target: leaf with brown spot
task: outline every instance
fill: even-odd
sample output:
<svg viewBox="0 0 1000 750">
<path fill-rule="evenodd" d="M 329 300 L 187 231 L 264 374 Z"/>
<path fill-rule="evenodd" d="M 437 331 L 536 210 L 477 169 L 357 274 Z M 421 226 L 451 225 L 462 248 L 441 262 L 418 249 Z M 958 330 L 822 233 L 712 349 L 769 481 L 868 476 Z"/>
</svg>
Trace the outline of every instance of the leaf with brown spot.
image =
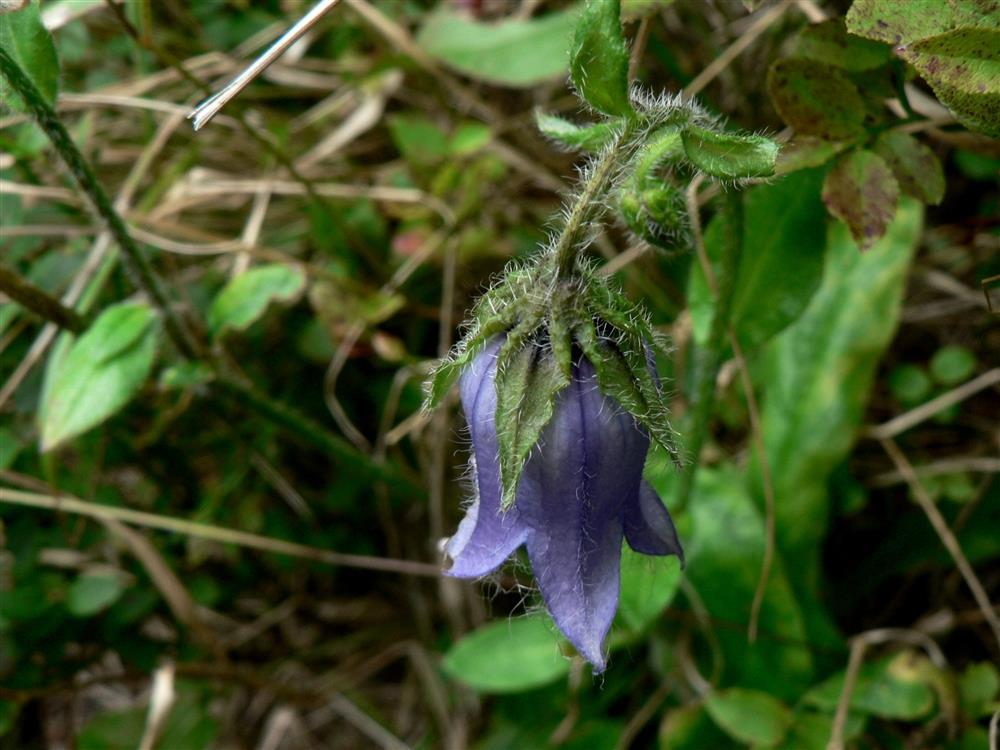
<svg viewBox="0 0 1000 750">
<path fill-rule="evenodd" d="M 767 84 L 772 101 L 782 119 L 799 133 L 816 136 L 829 140 L 850 140 L 864 134 L 865 106 L 857 88 L 845 74 L 835 68 L 814 61 L 801 59 L 782 59 L 775 62 L 769 70 Z"/>
<path fill-rule="evenodd" d="M 867 250 L 883 236 L 896 211 L 899 195 L 899 186 L 890 167 L 880 155 L 865 149 L 855 149 L 839 160 L 827 176 L 823 186 L 822 197 L 830 213 L 844 222 L 862 251 Z"/>
<path fill-rule="evenodd" d="M 898 48 L 899 55 L 912 64 L 931 86 L 940 100 L 953 111 L 960 121 L 968 127 L 995 137 L 1000 137 L 1000 29 L 976 28 L 960 28 Z"/>
<path fill-rule="evenodd" d="M 913 197 L 927 204 L 937 205 L 941 202 L 945 189 L 945 180 L 941 162 L 933 151 L 910 134 L 896 130 L 882 133 L 875 142 L 874 151 L 885 160 L 892 170 L 902 193 Z"/>
<path fill-rule="evenodd" d="M 849 33 L 892 44 L 908 44 L 959 28 L 974 28 L 993 29 L 1000 28 L 1000 0 L 855 0 L 846 16 L 846 26 Z"/>
</svg>

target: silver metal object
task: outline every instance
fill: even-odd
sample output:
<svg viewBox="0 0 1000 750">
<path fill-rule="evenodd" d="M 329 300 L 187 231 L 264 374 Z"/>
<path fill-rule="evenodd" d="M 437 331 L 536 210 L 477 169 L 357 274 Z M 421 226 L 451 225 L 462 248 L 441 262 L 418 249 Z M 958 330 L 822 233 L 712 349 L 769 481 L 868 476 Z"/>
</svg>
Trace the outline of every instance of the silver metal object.
<svg viewBox="0 0 1000 750">
<path fill-rule="evenodd" d="M 341 0 L 319 0 L 310 11 L 291 27 L 252 63 L 236 76 L 219 91 L 197 105 L 187 118 L 191 120 L 195 131 L 199 130 L 206 124 L 231 100 L 278 58 L 307 31 Z"/>
</svg>

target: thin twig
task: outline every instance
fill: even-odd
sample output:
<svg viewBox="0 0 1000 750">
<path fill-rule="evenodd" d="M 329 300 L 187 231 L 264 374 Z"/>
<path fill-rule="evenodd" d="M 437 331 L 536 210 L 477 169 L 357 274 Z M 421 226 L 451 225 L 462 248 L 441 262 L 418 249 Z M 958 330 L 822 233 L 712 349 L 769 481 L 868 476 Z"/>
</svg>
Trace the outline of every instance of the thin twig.
<svg viewBox="0 0 1000 750">
<path fill-rule="evenodd" d="M 759 581 L 753 599 L 748 627 L 748 642 L 753 643 L 757 640 L 759 616 L 772 569 L 776 542 L 774 488 L 770 465 L 764 441 L 760 413 L 751 378 L 744 354 L 733 329 L 730 326 L 729 339 L 733 349 L 743 388 L 747 399 L 752 438 L 760 462 L 762 482 L 765 501 L 765 525 L 766 533 L 764 554 Z"/>
<path fill-rule="evenodd" d="M 938 509 L 927 493 L 905 455 L 891 438 L 882 438 L 880 442 L 900 473 L 905 477 L 912 493 L 954 561 L 991 629 L 1000 649 L 1000 621 L 984 588 L 956 538 Z"/>
<path fill-rule="evenodd" d="M 700 72 L 698 76 L 683 89 L 682 93 L 685 98 L 692 98 L 699 93 L 761 34 L 784 14 L 793 0 L 783 0 L 778 4 L 760 13 L 760 17 L 742 34 L 714 60 Z"/>
<path fill-rule="evenodd" d="M 232 529 L 120 507 L 87 502 L 68 495 L 47 495 L 0 487 L 0 502 L 24 506 L 77 514 L 99 520 L 108 519 L 208 540 L 306 559 L 332 565 L 382 571 L 416 576 L 439 577 L 441 573 L 438 566 L 422 562 L 337 552 Z"/>
<path fill-rule="evenodd" d="M 880 440 L 890 439 L 932 417 L 939 412 L 961 402 L 982 390 L 1000 383 L 1000 368 L 994 368 L 971 380 L 905 413 L 879 425 L 867 428 L 864 433 L 868 437 Z"/>
</svg>

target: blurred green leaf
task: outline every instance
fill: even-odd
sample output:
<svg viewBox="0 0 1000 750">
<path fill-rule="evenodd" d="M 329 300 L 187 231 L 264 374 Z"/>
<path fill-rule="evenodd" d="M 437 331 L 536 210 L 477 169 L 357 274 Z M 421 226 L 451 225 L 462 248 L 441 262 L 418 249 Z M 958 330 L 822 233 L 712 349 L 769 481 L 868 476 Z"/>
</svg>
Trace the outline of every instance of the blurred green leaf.
<svg viewBox="0 0 1000 750">
<path fill-rule="evenodd" d="M 210 715 L 205 700 L 197 691 L 186 688 L 182 683 L 178 688 L 178 697 L 167 718 L 156 747 L 162 750 L 200 750 L 211 747 L 218 732 L 216 721 Z M 147 708 L 143 706 L 135 708 L 98 714 L 91 719 L 78 735 L 75 747 L 79 750 L 134 750 L 140 746 L 146 722 Z"/>
<path fill-rule="evenodd" d="M 419 164 L 430 164 L 445 158 L 450 152 L 448 140 L 444 132 L 426 117 L 413 114 L 397 114 L 390 116 L 387 120 L 390 134 L 396 147 L 407 161 Z"/>
<path fill-rule="evenodd" d="M 745 743 L 768 746 L 777 744 L 783 739 L 792 722 L 791 712 L 785 704 L 765 692 L 740 688 L 736 687 L 709 692 L 705 702 L 706 710 L 718 726 L 733 738 Z"/>
<path fill-rule="evenodd" d="M 540 614 L 532 614 L 522 617 L 491 622 L 470 633 L 454 644 L 444 657 L 442 667 L 448 675 L 465 683 L 482 693 L 502 693 L 522 691 L 547 684 L 566 674 L 570 663 L 561 653 L 559 642 L 550 619 Z"/>
<path fill-rule="evenodd" d="M 19 705 L 12 701 L 4 700 L 0 700 L 0 738 L 9 733 L 14 726 L 19 712 Z"/>
<path fill-rule="evenodd" d="M 629 98 L 628 74 L 629 56 L 621 26 L 619 0 L 586 0 L 585 8 L 577 23 L 570 59 L 570 75 L 578 94 L 589 104 L 597 110 L 611 116 L 629 116 L 634 112 Z"/>
<path fill-rule="evenodd" d="M 796 711 L 792 725 L 784 740 L 775 750 L 827 750 L 832 733 L 833 721 L 833 715 L 817 713 L 810 711 Z M 858 737 L 864 728 L 865 723 L 864 716 L 849 711 L 844 730 L 844 739 L 850 741 Z"/>
<path fill-rule="evenodd" d="M 649 17 L 663 10 L 673 3 L 675 0 L 621 0 L 621 18 L 623 22 L 629 22 Z"/>
<path fill-rule="evenodd" d="M 835 68 L 811 60 L 795 59 L 781 59 L 772 64 L 768 72 L 767 87 L 773 103 L 782 119 L 799 133 L 833 141 L 854 139 L 864 134 L 865 106 L 856 86 L 844 73 Z"/>
<path fill-rule="evenodd" d="M 634 552 L 626 543 L 623 547 L 621 566 L 621 584 L 618 615 L 627 627 L 634 632 L 640 632 L 659 616 L 674 597 L 680 582 L 681 568 L 679 559 L 673 556 L 649 556 Z"/>
<path fill-rule="evenodd" d="M 659 731 L 659 750 L 726 750 L 731 747 L 738 747 L 727 735 L 722 732 L 709 716 L 703 704 L 691 704 L 673 708 L 665 712 Z"/>
<path fill-rule="evenodd" d="M 78 617 L 89 617 L 105 609 L 116 601 L 120 597 L 124 590 L 120 576 L 112 574 L 83 574 L 76 579 L 67 591 L 66 606 L 70 613 Z"/>
<path fill-rule="evenodd" d="M 849 142 L 833 142 L 810 136 L 797 136 L 790 142 L 782 145 L 775 166 L 775 174 L 782 175 L 796 171 L 820 166 L 826 163 L 848 146 Z"/>
<path fill-rule="evenodd" d="M 968 666 L 961 675 L 958 682 L 960 703 L 964 712 L 973 720 L 991 715 L 995 710 L 1000 710 L 996 703 L 1000 698 L 1000 670 L 996 665 L 989 662 L 980 662 Z"/>
<path fill-rule="evenodd" d="M 776 142 L 766 137 L 744 134 L 717 133 L 691 125 L 680 133 L 687 157 L 696 168 L 715 178 L 726 180 L 745 179 L 755 177 L 768 177 L 773 175 L 779 148 Z"/>
<path fill-rule="evenodd" d="M 865 254 L 859 254 L 845 227 L 837 222 L 829 227 L 822 283 L 803 314 L 767 346 L 756 378 L 765 385 L 762 429 L 774 484 L 778 549 L 795 564 L 787 569 L 798 601 L 802 606 L 810 639 L 817 644 L 840 640 L 819 603 L 820 551 L 825 534 L 830 500 L 826 484 L 831 472 L 847 457 L 860 426 L 877 366 L 896 329 L 904 282 L 922 226 L 922 206 L 911 199 L 904 199 L 884 238 Z M 764 507 L 758 463 L 752 464 L 751 484 L 759 507 Z"/>
<path fill-rule="evenodd" d="M 228 282 L 212 303 L 208 313 L 207 323 L 213 334 L 218 336 L 228 329 L 243 331 L 261 317 L 272 302 L 293 300 L 301 293 L 305 284 L 305 276 L 300 269 L 284 264 L 270 264 L 253 267 Z"/>
<path fill-rule="evenodd" d="M 823 200 L 831 214 L 845 222 L 861 251 L 867 250 L 883 236 L 895 213 L 899 197 L 899 186 L 889 166 L 883 158 L 871 151 L 864 149 L 856 149 L 840 159 L 826 177 L 823 187 Z"/>
<path fill-rule="evenodd" d="M 891 59 L 890 48 L 886 45 L 848 34 L 843 18 L 833 18 L 804 28 L 796 37 L 793 43 L 795 56 L 834 66 L 847 71 L 857 72 L 879 67 Z"/>
<path fill-rule="evenodd" d="M 106 309 L 83 335 L 70 346 L 52 374 L 51 386 L 44 391 L 39 413 L 42 452 L 47 451 L 99 424 L 122 408 L 137 392 L 151 371 L 161 331 L 154 310 L 145 303 L 120 303 Z"/>
<path fill-rule="evenodd" d="M 975 371 L 977 364 L 976 355 L 966 347 L 957 345 L 948 345 L 937 350 L 930 361 L 930 373 L 939 384 L 946 386 L 954 386 L 970 378 Z"/>
<path fill-rule="evenodd" d="M 527 20 L 511 19 L 492 24 L 476 21 L 458 13 L 443 9 L 429 15 L 416 36 L 417 44 L 427 53 L 441 60 L 456 70 L 475 79 L 494 84 L 518 88 L 529 87 L 564 74 L 567 69 L 570 40 L 579 12 L 577 8 L 570 9 Z"/>
<path fill-rule="evenodd" d="M 943 198 L 945 190 L 945 179 L 941 162 L 933 151 L 911 135 L 897 130 L 891 130 L 881 134 L 876 141 L 874 151 L 885 160 L 892 170 L 902 193 L 929 204 L 938 205 Z"/>
<path fill-rule="evenodd" d="M 746 191 L 743 248 L 733 294 L 731 318 L 740 343 L 749 349 L 759 346 L 791 323 L 804 309 L 820 284 L 823 262 L 826 215 L 819 194 L 822 175 L 815 171 L 803 171 L 792 174 L 774 184 L 758 186 Z M 695 338 L 700 345 L 706 342 L 715 304 L 700 264 L 692 263 L 688 295 Z M 711 261 L 721 256 L 725 228 L 721 218 L 714 218 L 705 231 L 705 248 Z"/>
<path fill-rule="evenodd" d="M 38 0 L 33 0 L 20 10 L 0 14 L 0 45 L 21 68 L 50 105 L 54 104 L 57 96 L 60 70 L 55 47 L 50 34 L 41 21 L 40 5 Z M 4 103 L 14 108 L 23 109 L 24 105 L 17 94 L 9 90 L 7 82 L 3 80 Z"/>
<path fill-rule="evenodd" d="M 850 702 L 850 709 L 889 719 L 916 720 L 928 715 L 935 705 L 935 693 L 927 678 L 920 669 L 912 669 L 909 662 L 916 658 L 909 652 L 902 652 L 894 656 L 881 659 L 862 665 Z M 840 672 L 809 691 L 803 698 L 804 703 L 832 712 L 836 709 L 844 685 L 844 673 Z"/>
<path fill-rule="evenodd" d="M 492 140 L 492 132 L 488 125 L 477 122 L 470 121 L 459 124 L 450 137 L 448 143 L 448 150 L 453 155 L 464 156 L 476 153 L 486 146 Z"/>
<path fill-rule="evenodd" d="M 905 406 L 913 406 L 927 399 L 931 392 L 933 386 L 930 378 L 921 366 L 910 364 L 903 364 L 893 369 L 888 376 L 888 385 L 893 394 L 899 402 Z"/>
<path fill-rule="evenodd" d="M 0 471 L 11 467 L 23 447 L 23 443 L 17 434 L 12 430 L 6 426 L 0 426 Z"/>
</svg>

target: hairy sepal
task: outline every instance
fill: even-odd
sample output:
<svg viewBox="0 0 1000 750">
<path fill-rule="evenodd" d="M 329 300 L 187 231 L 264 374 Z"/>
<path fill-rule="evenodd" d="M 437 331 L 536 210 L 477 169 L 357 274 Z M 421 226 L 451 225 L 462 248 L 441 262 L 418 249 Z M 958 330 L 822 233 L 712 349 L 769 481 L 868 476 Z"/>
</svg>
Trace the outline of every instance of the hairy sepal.
<svg viewBox="0 0 1000 750">
<path fill-rule="evenodd" d="M 506 355 L 502 350 L 496 379 L 497 399 L 496 425 L 499 450 L 501 482 L 501 510 L 513 507 L 519 478 L 530 453 L 554 414 L 556 399 L 560 391 L 569 384 L 570 378 L 547 349 L 534 341 Z"/>
</svg>

